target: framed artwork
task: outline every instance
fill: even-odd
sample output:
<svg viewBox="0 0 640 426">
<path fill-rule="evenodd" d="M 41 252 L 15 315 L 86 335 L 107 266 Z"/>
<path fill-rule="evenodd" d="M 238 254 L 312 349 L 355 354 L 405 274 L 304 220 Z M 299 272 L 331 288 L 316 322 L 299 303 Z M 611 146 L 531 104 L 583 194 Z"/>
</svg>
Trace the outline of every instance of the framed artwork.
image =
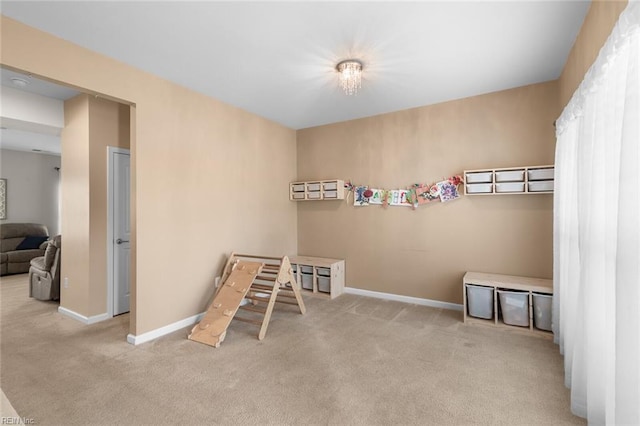
<svg viewBox="0 0 640 426">
<path fill-rule="evenodd" d="M 0 220 L 4 220 L 7 219 L 7 200 L 6 202 L 7 194 L 7 180 L 3 178 L 1 179 L 0 180 Z"/>
</svg>

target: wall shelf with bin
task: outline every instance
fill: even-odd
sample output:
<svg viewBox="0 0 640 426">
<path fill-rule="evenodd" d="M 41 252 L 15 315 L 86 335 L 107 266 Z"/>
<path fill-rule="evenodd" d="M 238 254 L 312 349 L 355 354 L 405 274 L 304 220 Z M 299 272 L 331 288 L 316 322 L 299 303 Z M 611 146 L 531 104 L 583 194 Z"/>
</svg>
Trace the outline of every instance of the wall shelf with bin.
<svg viewBox="0 0 640 426">
<path fill-rule="evenodd" d="M 481 324 L 523 331 L 546 337 L 553 337 L 551 330 L 551 310 L 553 291 L 553 280 L 545 279 L 474 272 L 467 272 L 463 279 L 463 293 L 464 323 Z"/>
<path fill-rule="evenodd" d="M 323 180 L 299 182 L 294 182 L 290 183 L 290 200 L 294 201 L 321 200 L 343 200 L 345 196 L 344 180 Z"/>
<path fill-rule="evenodd" d="M 296 281 L 304 293 L 310 293 L 323 296 L 332 299 L 340 295 L 344 292 L 345 282 L 345 260 L 337 259 L 303 256 L 289 256 Z"/>
<path fill-rule="evenodd" d="M 464 170 L 464 179 L 465 195 L 496 195 L 519 194 L 546 194 L 553 193 L 554 185 L 554 165 L 547 165 L 543 166 L 533 166 L 490 169 Z"/>
</svg>

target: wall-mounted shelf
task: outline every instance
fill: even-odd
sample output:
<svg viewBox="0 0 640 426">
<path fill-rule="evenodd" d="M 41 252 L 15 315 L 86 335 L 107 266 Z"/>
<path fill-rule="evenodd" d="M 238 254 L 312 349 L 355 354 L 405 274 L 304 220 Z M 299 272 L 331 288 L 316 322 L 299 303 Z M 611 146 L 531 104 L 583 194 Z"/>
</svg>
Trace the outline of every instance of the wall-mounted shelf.
<svg viewBox="0 0 640 426">
<path fill-rule="evenodd" d="M 322 295 L 332 299 L 342 294 L 344 290 L 345 282 L 345 261 L 341 259 L 335 259 L 304 256 L 291 256 L 289 257 L 298 286 L 302 289 L 303 294 L 310 293 L 317 295 Z"/>
<path fill-rule="evenodd" d="M 314 201 L 323 200 L 343 200 L 345 196 L 344 180 L 323 180 L 299 182 L 294 182 L 290 183 L 290 200 L 295 201 L 306 201 L 310 200 Z"/>
<path fill-rule="evenodd" d="M 543 166 L 533 166 L 489 169 L 467 170 L 464 171 L 464 179 L 465 195 L 497 195 L 520 194 L 546 194 L 553 193 L 554 183 L 554 165 L 545 165 Z"/>
</svg>

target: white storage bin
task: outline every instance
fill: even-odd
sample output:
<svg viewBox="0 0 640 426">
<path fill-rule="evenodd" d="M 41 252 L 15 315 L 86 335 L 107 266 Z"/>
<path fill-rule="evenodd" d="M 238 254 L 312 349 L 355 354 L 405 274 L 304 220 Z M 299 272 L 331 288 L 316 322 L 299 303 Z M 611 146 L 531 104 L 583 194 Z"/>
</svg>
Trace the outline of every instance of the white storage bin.
<svg viewBox="0 0 640 426">
<path fill-rule="evenodd" d="M 479 183 L 477 184 L 467 184 L 466 187 L 466 192 L 470 194 L 475 193 L 491 193 L 493 185 L 489 183 L 487 184 L 483 183 Z"/>
<path fill-rule="evenodd" d="M 312 290 L 313 288 L 313 275 L 311 274 L 302 273 L 301 276 L 301 284 L 303 289 Z"/>
<path fill-rule="evenodd" d="M 304 191 L 300 193 L 293 193 L 292 198 L 295 199 L 304 199 L 305 197 Z"/>
<path fill-rule="evenodd" d="M 495 174 L 496 178 L 496 182 L 520 182 L 524 181 L 524 169 L 519 170 L 513 170 L 497 171 Z"/>
<path fill-rule="evenodd" d="M 317 267 L 316 269 L 317 275 L 322 276 L 329 277 L 331 274 L 331 269 L 329 268 Z"/>
<path fill-rule="evenodd" d="M 554 189 L 554 181 L 552 180 L 549 180 L 545 181 L 533 181 L 528 183 L 528 191 L 531 192 L 536 192 L 553 191 Z"/>
<path fill-rule="evenodd" d="M 509 182 L 505 183 L 500 183 L 496 184 L 496 192 L 501 193 L 520 192 L 524 192 L 524 182 L 520 183 L 521 182 Z"/>
<path fill-rule="evenodd" d="M 304 192 L 305 190 L 305 185 L 303 184 L 293 184 L 292 187 L 292 191 L 295 192 Z"/>
<path fill-rule="evenodd" d="M 465 177 L 465 182 L 468 183 L 488 183 L 492 182 L 492 172 L 475 172 L 471 173 L 467 173 Z"/>
<path fill-rule="evenodd" d="M 327 183 L 323 183 L 323 189 L 326 191 L 333 191 L 337 190 L 337 183 L 335 182 L 325 182 Z"/>
<path fill-rule="evenodd" d="M 307 194 L 307 198 L 310 199 L 320 199 L 321 193 L 319 192 L 308 192 Z"/>
<path fill-rule="evenodd" d="M 320 191 L 320 183 L 307 183 L 307 191 Z"/>
<path fill-rule="evenodd" d="M 468 315 L 475 317 L 489 319 L 493 319 L 494 297 L 494 288 L 469 284 L 466 285 L 467 299 Z"/>
<path fill-rule="evenodd" d="M 300 269 L 302 273 L 307 274 L 313 274 L 313 268 L 312 266 L 300 265 Z"/>
<path fill-rule="evenodd" d="M 337 191 L 325 191 L 324 194 L 324 198 L 327 199 L 336 199 L 337 197 Z"/>
<path fill-rule="evenodd" d="M 533 300 L 534 322 L 534 326 L 539 329 L 548 331 L 552 331 L 552 295 L 534 293 L 532 294 Z"/>
<path fill-rule="evenodd" d="M 498 292 L 502 317 L 505 324 L 518 326 L 529 327 L 529 292 L 510 291 L 497 289 Z"/>
<path fill-rule="evenodd" d="M 541 169 L 528 169 L 528 180 L 532 181 L 533 180 L 554 180 L 554 168 L 543 168 Z"/>
<path fill-rule="evenodd" d="M 330 278 L 326 277 L 319 276 L 317 277 L 318 281 L 318 290 L 319 292 L 330 293 Z"/>
</svg>

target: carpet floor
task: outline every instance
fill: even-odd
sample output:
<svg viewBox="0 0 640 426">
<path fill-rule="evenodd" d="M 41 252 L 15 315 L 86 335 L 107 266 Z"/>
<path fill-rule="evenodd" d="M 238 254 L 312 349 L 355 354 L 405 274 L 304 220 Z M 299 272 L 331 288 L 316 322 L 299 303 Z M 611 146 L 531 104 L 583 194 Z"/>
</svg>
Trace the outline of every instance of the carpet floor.
<svg viewBox="0 0 640 426">
<path fill-rule="evenodd" d="M 401 424 L 461 425 L 466 424 L 585 424 L 584 420 L 570 414 L 569 391 L 564 387 L 562 359 L 551 340 L 478 325 L 463 325 L 460 312 L 350 295 L 329 300 L 306 296 L 307 315 L 300 315 L 294 306 L 277 305 L 264 341 L 257 341 L 257 327 L 234 320 L 219 349 L 186 340 L 190 327 L 136 347 L 126 342 L 129 318 L 126 314 L 88 327 L 57 312 L 57 303 L 29 299 L 27 275 L 3 277 L 0 284 L 1 314 L 0 376 L 2 389 L 19 415 L 36 425 L 285 424 L 378 425 Z"/>
</svg>

